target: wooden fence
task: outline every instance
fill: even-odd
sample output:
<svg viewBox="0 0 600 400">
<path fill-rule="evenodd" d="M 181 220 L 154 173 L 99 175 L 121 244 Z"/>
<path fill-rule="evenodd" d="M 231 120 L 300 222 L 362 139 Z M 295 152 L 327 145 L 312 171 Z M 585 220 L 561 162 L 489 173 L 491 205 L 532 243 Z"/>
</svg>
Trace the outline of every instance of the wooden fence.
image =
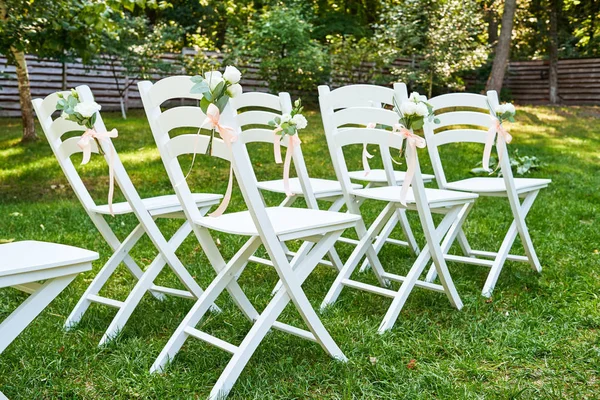
<svg viewBox="0 0 600 400">
<path fill-rule="evenodd" d="M 590 58 L 586 59 L 563 59 L 558 61 L 558 93 L 561 103 L 569 105 L 600 104 L 600 58 Z M 549 103 L 549 61 L 526 61 L 510 62 L 504 86 L 511 91 L 514 101 L 518 103 L 539 104 Z"/>
<path fill-rule="evenodd" d="M 66 72 L 67 87 L 73 87 L 83 84 L 88 84 L 104 110 L 120 110 L 120 102 L 117 83 L 122 87 L 129 86 L 124 97 L 127 108 L 142 108 L 136 81 L 131 82 L 119 65 L 112 66 L 107 62 L 99 63 L 93 66 L 87 66 L 80 63 L 68 63 L 64 66 L 58 62 L 38 59 L 28 54 L 27 60 L 33 98 L 43 97 L 62 88 L 63 72 Z M 600 104 L 600 58 L 593 59 L 565 59 L 559 61 L 559 96 L 564 104 Z M 520 61 L 510 63 L 505 85 L 511 92 L 514 100 L 519 103 L 549 103 L 548 61 Z M 0 76 L 0 116 L 19 116 L 20 112 L 18 90 L 14 67 L 6 64 L 6 59 L 0 55 L 0 72 L 4 70 L 5 76 Z M 245 66 L 242 83 L 245 91 L 268 91 L 268 84 L 259 76 L 257 63 Z M 194 55 L 194 50 L 186 49 L 180 54 L 166 54 L 164 60 L 181 66 L 182 57 L 190 57 Z M 330 84 L 335 87 L 351 82 L 356 83 L 370 83 L 368 82 L 356 82 L 351 77 L 335 76 Z M 414 64 L 414 60 L 406 59 L 398 59 L 390 66 L 397 68 Z M 220 53 L 207 54 L 219 63 L 222 59 Z M 174 73 L 183 73 L 183 69 L 176 67 Z M 367 70 L 373 66 L 366 65 L 362 68 Z"/>
</svg>

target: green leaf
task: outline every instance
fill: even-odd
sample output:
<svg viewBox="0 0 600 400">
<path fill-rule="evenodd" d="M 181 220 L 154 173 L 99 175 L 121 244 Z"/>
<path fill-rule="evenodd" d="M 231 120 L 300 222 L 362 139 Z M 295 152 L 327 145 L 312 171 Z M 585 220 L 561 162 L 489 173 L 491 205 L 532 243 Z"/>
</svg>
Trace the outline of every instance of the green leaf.
<svg viewBox="0 0 600 400">
<path fill-rule="evenodd" d="M 423 127 L 424 123 L 424 119 L 422 118 L 417 118 L 412 124 L 412 128 L 415 130 L 421 129 Z"/>
<path fill-rule="evenodd" d="M 214 98 L 213 97 L 212 93 L 209 91 L 208 91 L 203 94 L 203 95 L 206 100 L 210 103 L 212 103 Z"/>
<path fill-rule="evenodd" d="M 210 91 L 209 87 L 205 80 L 197 83 L 191 88 L 190 93 L 195 94 L 204 94 Z"/>
<path fill-rule="evenodd" d="M 95 113 L 91 116 L 90 120 L 90 124 L 93 125 L 95 124 L 97 117 L 97 113 Z"/>
<path fill-rule="evenodd" d="M 214 98 L 216 98 L 220 96 L 224 92 L 226 84 L 224 80 L 223 82 L 219 83 L 212 92 Z"/>
<path fill-rule="evenodd" d="M 190 78 L 193 83 L 200 83 L 204 81 L 204 78 L 200 75 L 195 75 L 197 76 L 193 76 Z"/>
<path fill-rule="evenodd" d="M 229 96 L 225 95 L 223 96 L 217 100 L 216 105 L 219 109 L 220 112 L 223 112 L 229 100 Z"/>
<path fill-rule="evenodd" d="M 208 108 L 211 103 L 210 101 L 205 98 L 207 97 L 203 97 L 200 102 L 200 107 L 204 114 L 206 114 Z"/>
<path fill-rule="evenodd" d="M 276 127 L 277 125 L 275 121 L 274 120 L 270 120 L 269 122 L 268 120 L 268 125 L 272 127 Z"/>
</svg>

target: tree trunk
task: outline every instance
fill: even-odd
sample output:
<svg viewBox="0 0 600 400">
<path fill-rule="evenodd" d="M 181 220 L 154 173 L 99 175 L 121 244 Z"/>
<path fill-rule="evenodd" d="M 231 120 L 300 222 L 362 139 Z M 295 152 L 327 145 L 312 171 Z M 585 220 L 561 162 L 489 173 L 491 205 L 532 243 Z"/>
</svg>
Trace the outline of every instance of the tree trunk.
<svg viewBox="0 0 600 400">
<path fill-rule="evenodd" d="M 495 57 L 490 75 L 486 85 L 486 90 L 495 90 L 500 93 L 503 83 L 504 75 L 509 58 L 514 18 L 516 7 L 516 0 L 506 0 L 504 4 L 504 9 L 501 24 L 501 30 L 495 50 Z"/>
<path fill-rule="evenodd" d="M 67 89 L 68 84 L 67 79 L 67 66 L 65 61 L 63 61 L 62 64 L 62 80 L 61 87 L 63 91 L 66 91 Z"/>
<path fill-rule="evenodd" d="M 498 16 L 493 6 L 493 0 L 486 5 L 485 16 L 488 26 L 487 25 L 488 41 L 488 45 L 494 46 L 498 39 L 498 29 L 499 25 Z"/>
<path fill-rule="evenodd" d="M 559 103 L 558 88 L 558 11 L 560 0 L 550 0 L 550 26 L 549 57 L 550 61 L 549 70 L 549 95 L 550 103 L 555 104 Z"/>
<path fill-rule="evenodd" d="M 12 54 L 15 61 L 20 101 L 23 129 L 22 142 L 28 142 L 37 140 L 34 122 L 34 114 L 30 89 L 30 84 L 24 52 L 11 48 Z"/>
</svg>

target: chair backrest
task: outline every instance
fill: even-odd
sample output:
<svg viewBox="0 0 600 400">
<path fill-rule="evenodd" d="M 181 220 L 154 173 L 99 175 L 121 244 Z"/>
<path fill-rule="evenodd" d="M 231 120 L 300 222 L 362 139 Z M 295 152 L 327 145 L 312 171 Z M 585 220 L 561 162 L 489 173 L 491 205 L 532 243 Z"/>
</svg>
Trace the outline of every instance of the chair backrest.
<svg viewBox="0 0 600 400">
<path fill-rule="evenodd" d="M 185 134 L 171 137 L 169 132 L 176 128 L 187 127 L 200 128 L 206 116 L 198 106 L 177 106 L 162 112 L 161 105 L 167 101 L 179 99 L 200 99 L 202 94 L 190 94 L 193 83 L 190 76 L 172 76 L 153 83 L 145 81 L 137 83 L 147 117 L 161 156 L 171 182 L 189 221 L 210 217 L 202 217 L 195 204 L 192 195 L 178 160 L 179 156 L 186 154 L 205 154 L 210 141 L 210 135 Z M 276 267 L 287 260 L 279 243 L 272 225 L 267 215 L 264 203 L 257 186 L 257 180 L 246 148 L 245 137 L 242 133 L 232 106 L 228 104 L 221 115 L 220 123 L 233 128 L 237 135 L 237 140 L 233 142 L 230 150 L 223 140 L 215 137 L 212 141 L 213 155 L 233 163 L 236 178 L 248 209 L 261 236 L 263 242 L 272 259 L 277 260 Z M 191 225 L 199 239 L 206 237 L 196 224 Z"/>
<path fill-rule="evenodd" d="M 490 91 L 487 96 L 479 94 L 465 93 L 454 93 L 441 95 L 429 99 L 429 103 L 433 106 L 436 116 L 441 120 L 439 124 L 425 124 L 424 130 L 430 156 L 436 179 L 441 188 L 445 187 L 447 183 L 438 148 L 449 143 L 476 143 L 485 144 L 487 132 L 492 123 L 489 105 L 492 101 L 498 102 L 496 91 Z"/>
<path fill-rule="evenodd" d="M 69 121 L 59 116 L 53 119 L 56 108 L 59 93 L 68 96 L 70 91 L 52 93 L 43 99 L 34 99 L 33 104 L 36 114 L 53 152 L 66 177 L 86 211 L 90 214 L 90 209 L 96 205 L 73 163 L 71 156 L 82 152 L 77 143 L 82 136 L 72 136 L 63 140 L 63 136 L 71 132 L 83 132 L 86 128 L 79 125 L 73 121 Z M 129 178 L 110 139 L 110 137 L 101 143 L 107 165 L 110 161 L 111 154 L 113 158 L 113 164 L 116 181 L 128 201 L 140 199 Z M 86 84 L 75 88 L 81 101 L 93 101 L 94 97 L 90 89 Z M 93 128 L 100 132 L 105 132 L 106 128 L 99 111 Z M 100 153 L 96 141 L 91 141 L 91 149 L 93 153 Z M 136 204 L 141 206 L 141 202 Z"/>
<path fill-rule="evenodd" d="M 391 109 L 395 99 L 398 104 L 408 99 L 406 85 L 402 83 L 395 83 L 394 89 L 373 85 L 349 85 L 332 90 L 326 85 L 319 86 L 319 100 L 322 119 L 328 143 L 331 137 L 338 132 L 354 129 L 358 126 L 365 126 L 370 123 L 382 125 L 389 129 L 398 122 L 399 118 L 396 112 Z M 391 159 L 385 155 L 390 153 L 385 143 L 380 147 L 382 159 L 389 185 L 396 185 Z M 336 170 L 338 180 L 342 179 L 341 171 Z M 330 144 L 330 152 L 332 159 L 336 157 Z M 339 163 L 334 162 L 334 167 L 338 168 Z"/>
<path fill-rule="evenodd" d="M 239 126 L 242 130 L 245 144 L 256 142 L 274 144 L 275 135 L 272 127 L 268 125 L 268 122 L 279 116 L 286 113 L 290 113 L 293 107 L 289 93 L 283 92 L 276 95 L 258 92 L 246 92 L 230 100 L 232 108 L 236 114 L 236 119 Z M 302 152 L 301 145 L 295 146 L 292 160 L 304 195 L 305 200 L 310 208 L 318 209 L 318 205 L 312 189 L 306 165 Z M 287 147 L 289 142 L 285 135 L 280 145 Z"/>
</svg>

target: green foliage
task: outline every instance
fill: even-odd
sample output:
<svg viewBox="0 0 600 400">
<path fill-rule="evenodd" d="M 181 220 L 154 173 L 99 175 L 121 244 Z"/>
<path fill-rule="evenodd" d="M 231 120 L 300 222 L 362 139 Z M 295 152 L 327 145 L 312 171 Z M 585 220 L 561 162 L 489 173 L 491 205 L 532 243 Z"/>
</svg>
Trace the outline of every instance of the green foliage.
<svg viewBox="0 0 600 400">
<path fill-rule="evenodd" d="M 328 57 L 322 45 L 311 37 L 312 25 L 304 19 L 298 7 L 277 6 L 261 15 L 259 19 L 251 24 L 246 34 L 238 38 L 235 44 L 237 53 L 244 59 L 251 62 L 260 62 L 259 67 L 260 76 L 268 82 L 270 91 L 277 92 L 288 90 L 313 91 L 318 84 L 325 82 L 328 75 L 329 63 Z"/>
<path fill-rule="evenodd" d="M 484 29 L 480 8 L 477 1 L 445 0 L 433 2 L 424 2 L 412 0 L 402 0 L 387 8 L 376 27 L 378 36 L 390 46 L 398 50 L 398 55 L 418 58 L 415 67 L 396 68 L 395 73 L 401 80 L 413 83 L 422 88 L 431 96 L 434 86 L 454 90 L 464 89 L 464 82 L 460 73 L 472 70 L 482 65 L 487 60 L 487 49 L 482 40 Z"/>
<path fill-rule="evenodd" d="M 377 37 L 364 37 L 360 38 L 350 35 L 331 35 L 327 37 L 328 48 L 331 58 L 331 77 L 334 82 L 343 82 L 349 84 L 365 83 L 382 84 L 387 84 L 393 79 L 389 73 L 389 67 L 396 57 L 396 52 L 392 47 L 388 46 Z"/>
<path fill-rule="evenodd" d="M 514 173 L 520 176 L 522 176 L 541 169 L 547 165 L 535 156 L 519 156 L 519 149 L 515 149 L 514 153 L 510 157 L 510 164 Z M 483 169 L 481 161 L 477 163 L 477 167 L 470 170 L 471 174 L 482 175 L 489 175 L 490 172 Z M 490 161 L 489 165 L 491 170 L 498 172 L 498 176 L 501 177 L 502 173 L 498 165 L 498 161 L 496 157 L 490 157 Z"/>
</svg>

